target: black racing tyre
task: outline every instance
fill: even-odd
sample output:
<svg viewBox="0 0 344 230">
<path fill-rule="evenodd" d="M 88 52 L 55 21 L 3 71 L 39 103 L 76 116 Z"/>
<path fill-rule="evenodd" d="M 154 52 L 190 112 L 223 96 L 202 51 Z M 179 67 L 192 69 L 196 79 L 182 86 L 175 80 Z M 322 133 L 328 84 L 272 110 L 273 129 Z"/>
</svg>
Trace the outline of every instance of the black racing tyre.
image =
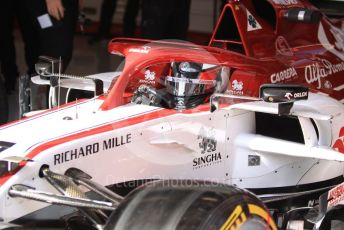
<svg viewBox="0 0 344 230">
<path fill-rule="evenodd" d="M 4 83 L 1 78 L 0 81 L 0 125 L 5 124 L 8 120 L 8 104 L 6 90 L 4 84 Z"/>
<path fill-rule="evenodd" d="M 269 229 L 276 230 L 276 226 L 262 202 L 252 194 L 244 190 L 231 186 L 207 182 L 184 180 L 170 180 L 166 181 L 156 181 L 148 183 L 131 192 L 119 206 L 111 215 L 108 222 L 105 227 L 106 230 L 133 229 L 147 230 L 174 229 L 183 229 L 187 230 L 200 229 L 208 230 L 209 229 L 234 229 L 247 230 L 256 229 L 261 230 Z"/>
</svg>

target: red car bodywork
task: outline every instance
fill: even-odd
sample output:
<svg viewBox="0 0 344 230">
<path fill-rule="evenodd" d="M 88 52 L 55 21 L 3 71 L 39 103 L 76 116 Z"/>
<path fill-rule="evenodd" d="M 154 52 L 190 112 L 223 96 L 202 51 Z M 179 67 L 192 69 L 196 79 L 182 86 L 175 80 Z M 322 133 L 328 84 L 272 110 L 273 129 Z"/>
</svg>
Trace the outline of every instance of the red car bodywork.
<svg viewBox="0 0 344 230">
<path fill-rule="evenodd" d="M 201 46 L 184 43 L 128 39 L 115 39 L 110 42 L 108 48 L 109 52 L 124 55 L 126 60 L 122 75 L 114 84 L 101 108 L 105 110 L 113 108 L 124 103 L 129 83 L 133 81 L 134 77 L 141 74 L 140 70 L 149 68 L 160 63 L 166 63 L 188 61 L 197 62 L 229 67 L 230 71 L 230 79 L 226 93 L 237 95 L 258 96 L 259 86 L 266 83 L 276 83 L 301 84 L 321 93 L 326 94 L 344 103 L 344 30 L 343 32 L 344 22 L 339 20 L 334 21 L 321 14 L 318 10 L 307 1 L 295 0 L 229 0 L 222 12 L 208 46 Z M 289 10 L 297 10 L 296 18 L 288 17 Z M 167 71 L 164 65 L 160 65 L 160 74 Z M 304 19 L 307 12 L 311 14 L 308 21 Z M 236 87 L 239 83 L 240 87 Z"/>
</svg>

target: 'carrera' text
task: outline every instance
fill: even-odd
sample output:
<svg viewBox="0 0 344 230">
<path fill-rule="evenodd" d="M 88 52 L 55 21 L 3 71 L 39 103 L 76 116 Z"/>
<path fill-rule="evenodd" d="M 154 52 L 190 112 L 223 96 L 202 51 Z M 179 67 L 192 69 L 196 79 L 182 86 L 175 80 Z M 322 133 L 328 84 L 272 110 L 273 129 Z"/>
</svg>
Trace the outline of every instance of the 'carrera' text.
<svg viewBox="0 0 344 230">
<path fill-rule="evenodd" d="M 275 73 L 271 75 L 271 81 L 272 83 L 276 83 L 284 81 L 296 76 L 297 76 L 297 72 L 296 72 L 295 68 L 292 67 L 284 70 L 278 73 Z"/>
</svg>

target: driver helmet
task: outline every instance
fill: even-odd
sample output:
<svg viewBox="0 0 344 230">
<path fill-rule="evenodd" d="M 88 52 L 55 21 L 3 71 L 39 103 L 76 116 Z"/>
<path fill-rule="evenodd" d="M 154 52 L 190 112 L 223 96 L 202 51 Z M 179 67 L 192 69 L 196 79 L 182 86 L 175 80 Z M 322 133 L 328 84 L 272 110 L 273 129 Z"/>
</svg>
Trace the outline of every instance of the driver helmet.
<svg viewBox="0 0 344 230">
<path fill-rule="evenodd" d="M 167 76 L 165 79 L 166 88 L 168 93 L 178 97 L 187 97 L 191 96 L 204 95 L 214 93 L 217 83 L 216 79 L 218 74 L 206 73 L 202 73 L 203 65 L 198 63 L 190 62 L 181 62 L 179 63 L 173 63 L 172 67 L 174 74 L 173 76 Z"/>
</svg>

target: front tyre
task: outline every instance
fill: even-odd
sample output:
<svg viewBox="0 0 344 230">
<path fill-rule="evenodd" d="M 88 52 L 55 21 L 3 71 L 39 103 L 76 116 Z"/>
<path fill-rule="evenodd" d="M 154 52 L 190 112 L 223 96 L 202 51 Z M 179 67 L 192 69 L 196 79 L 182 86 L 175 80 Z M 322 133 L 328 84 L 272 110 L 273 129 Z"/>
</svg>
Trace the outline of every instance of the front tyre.
<svg viewBox="0 0 344 230">
<path fill-rule="evenodd" d="M 247 191 L 231 186 L 208 182 L 181 180 L 171 180 L 167 181 L 157 181 L 148 183 L 132 192 L 128 196 L 118 208 L 110 217 L 105 229 L 107 230 L 128 229 L 141 229 L 145 230 L 164 229 L 202 229 L 206 230 L 211 229 L 238 229 L 242 230 L 259 229 L 277 229 L 275 223 L 271 218 L 262 202 L 256 197 Z"/>
</svg>

